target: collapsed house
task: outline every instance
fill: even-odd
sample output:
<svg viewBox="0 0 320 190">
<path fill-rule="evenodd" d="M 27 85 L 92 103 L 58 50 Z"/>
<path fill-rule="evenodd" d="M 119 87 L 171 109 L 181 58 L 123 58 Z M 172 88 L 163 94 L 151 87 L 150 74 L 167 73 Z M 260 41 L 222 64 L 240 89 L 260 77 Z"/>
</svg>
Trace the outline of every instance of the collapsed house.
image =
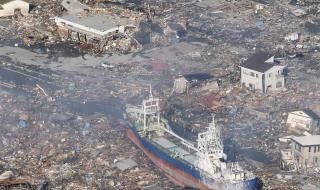
<svg viewBox="0 0 320 190">
<path fill-rule="evenodd" d="M 316 114 L 312 111 L 308 109 L 304 109 L 304 110 L 290 112 L 288 115 L 287 121 L 286 123 L 289 127 L 294 128 L 296 128 L 308 131 L 314 131 L 316 130 L 318 126 L 319 118 L 317 114 Z"/>
<path fill-rule="evenodd" d="M 206 73 L 195 73 L 191 74 L 181 75 L 175 78 L 174 83 L 173 92 L 180 94 L 185 93 L 188 95 L 192 94 L 194 97 L 193 101 L 198 103 L 198 104 L 213 110 L 221 106 L 220 101 L 221 97 L 216 93 L 219 91 L 219 83 L 218 81 L 214 79 L 214 77 Z"/>
<path fill-rule="evenodd" d="M 15 14 L 20 12 L 23 15 L 28 15 L 29 13 L 29 5 L 30 7 L 28 0 L 0 0 L 0 17 L 6 17 L 15 15 Z"/>
<path fill-rule="evenodd" d="M 253 90 L 260 90 L 265 93 L 269 91 L 275 91 L 284 90 L 285 80 L 283 69 L 284 70 L 285 66 L 278 65 L 275 61 L 273 56 L 265 52 L 259 52 L 254 54 L 250 57 L 240 66 L 241 72 L 241 86 L 249 88 Z"/>
<path fill-rule="evenodd" d="M 291 140 L 291 149 L 285 149 L 281 150 L 281 160 L 280 167 L 285 170 L 303 170 L 303 171 L 317 167 L 320 167 L 320 135 L 308 135 L 306 136 L 296 137 L 292 137 Z"/>
<path fill-rule="evenodd" d="M 197 86 L 199 87 L 198 90 L 201 91 L 215 91 L 219 89 L 218 82 L 215 80 L 213 80 L 213 76 L 210 75 L 205 73 L 195 73 L 191 74 L 181 75 L 175 78 L 174 83 L 173 92 L 180 93 L 180 94 L 183 93 L 188 92 L 190 88 Z"/>
<path fill-rule="evenodd" d="M 127 28 L 134 28 L 135 26 L 127 19 L 117 19 L 113 18 L 103 15 L 87 15 L 83 16 L 77 15 L 67 15 L 60 17 L 55 17 L 55 21 L 58 27 L 59 35 L 60 33 L 61 38 L 67 39 L 71 39 L 77 41 L 84 42 L 90 44 L 96 44 L 102 41 L 113 34 L 120 33 L 124 33 Z"/>
</svg>

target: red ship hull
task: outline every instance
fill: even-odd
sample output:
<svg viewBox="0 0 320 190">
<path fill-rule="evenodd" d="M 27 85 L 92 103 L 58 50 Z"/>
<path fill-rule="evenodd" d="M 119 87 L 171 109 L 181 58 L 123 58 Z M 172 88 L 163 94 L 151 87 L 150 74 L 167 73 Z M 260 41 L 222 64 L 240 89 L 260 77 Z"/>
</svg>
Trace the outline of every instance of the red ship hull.
<svg viewBox="0 0 320 190">
<path fill-rule="evenodd" d="M 133 130 L 129 127 L 127 131 L 127 134 L 131 141 L 137 145 L 149 158 L 154 164 L 158 166 L 158 167 L 171 181 L 180 186 L 185 187 L 190 187 L 199 189 L 204 190 L 215 190 L 211 188 L 210 188 L 204 184 L 201 180 L 195 178 L 191 175 L 181 170 L 175 166 L 163 160 L 156 155 L 145 148 L 142 143 L 140 139 Z"/>
</svg>

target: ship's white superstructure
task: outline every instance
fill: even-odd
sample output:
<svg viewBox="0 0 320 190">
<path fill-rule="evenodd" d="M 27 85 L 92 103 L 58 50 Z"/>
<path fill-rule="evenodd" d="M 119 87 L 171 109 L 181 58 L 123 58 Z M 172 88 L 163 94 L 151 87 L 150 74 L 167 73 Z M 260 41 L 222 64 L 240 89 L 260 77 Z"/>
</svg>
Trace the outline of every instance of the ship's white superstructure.
<svg viewBox="0 0 320 190">
<path fill-rule="evenodd" d="M 190 171 L 194 176 L 198 176 L 207 187 L 211 189 L 215 189 L 223 184 L 227 184 L 227 185 L 222 188 L 229 189 L 228 184 L 232 184 L 231 189 L 235 187 L 234 184 L 243 185 L 242 181 L 251 180 L 254 178 L 253 174 L 241 168 L 237 162 L 227 162 L 227 157 L 223 151 L 224 147 L 222 142 L 220 128 L 215 125 L 214 115 L 212 116 L 212 120 L 205 132 L 198 133 L 198 137 L 196 142 L 192 142 L 181 137 L 172 130 L 166 119 L 160 117 L 160 99 L 152 96 L 151 89 L 148 99 L 142 101 L 142 106 L 127 106 L 127 111 L 129 118 L 133 118 L 136 123 L 135 129 L 139 135 L 171 157 L 191 168 Z"/>
</svg>

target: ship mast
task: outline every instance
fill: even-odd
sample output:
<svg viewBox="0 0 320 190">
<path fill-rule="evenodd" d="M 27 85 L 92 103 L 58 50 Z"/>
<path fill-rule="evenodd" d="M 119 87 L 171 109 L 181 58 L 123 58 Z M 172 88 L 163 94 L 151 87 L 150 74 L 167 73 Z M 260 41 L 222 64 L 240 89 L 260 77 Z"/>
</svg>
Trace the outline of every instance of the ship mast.
<svg viewBox="0 0 320 190">
<path fill-rule="evenodd" d="M 151 126 L 152 125 L 156 124 L 156 126 L 159 126 L 160 124 L 160 115 L 159 98 L 154 98 L 152 94 L 152 89 L 150 84 L 149 94 L 149 98 L 145 100 L 144 99 L 142 103 L 143 113 L 143 131 L 145 132 L 149 130 Z"/>
</svg>

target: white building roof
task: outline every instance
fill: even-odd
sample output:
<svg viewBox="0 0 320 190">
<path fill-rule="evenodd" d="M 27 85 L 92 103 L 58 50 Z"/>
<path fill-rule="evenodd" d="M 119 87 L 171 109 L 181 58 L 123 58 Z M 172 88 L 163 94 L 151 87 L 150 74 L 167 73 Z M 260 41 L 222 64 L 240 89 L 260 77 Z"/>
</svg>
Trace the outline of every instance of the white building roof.
<svg viewBox="0 0 320 190">
<path fill-rule="evenodd" d="M 60 24 L 63 23 L 69 26 L 93 33 L 98 34 L 102 36 L 106 35 L 111 32 L 117 31 L 119 26 L 133 26 L 131 21 L 127 19 L 118 18 L 118 19 L 106 16 L 107 15 L 87 15 L 85 16 L 69 15 L 59 17 L 55 17 L 55 20 L 58 25 L 62 25 Z"/>
<path fill-rule="evenodd" d="M 314 135 L 312 136 L 305 136 L 297 137 L 293 137 L 292 140 L 303 146 L 319 145 L 320 145 L 320 135 Z"/>
<path fill-rule="evenodd" d="M 114 19 L 107 16 L 99 15 L 82 16 L 70 15 L 66 15 L 59 18 L 73 23 L 74 23 L 98 30 L 102 32 L 118 27 L 121 24 Z"/>
<path fill-rule="evenodd" d="M 289 114 L 298 115 L 304 117 L 308 117 L 314 119 L 319 119 L 319 116 L 311 110 L 309 109 L 305 109 L 297 111 L 289 112 Z"/>
</svg>

